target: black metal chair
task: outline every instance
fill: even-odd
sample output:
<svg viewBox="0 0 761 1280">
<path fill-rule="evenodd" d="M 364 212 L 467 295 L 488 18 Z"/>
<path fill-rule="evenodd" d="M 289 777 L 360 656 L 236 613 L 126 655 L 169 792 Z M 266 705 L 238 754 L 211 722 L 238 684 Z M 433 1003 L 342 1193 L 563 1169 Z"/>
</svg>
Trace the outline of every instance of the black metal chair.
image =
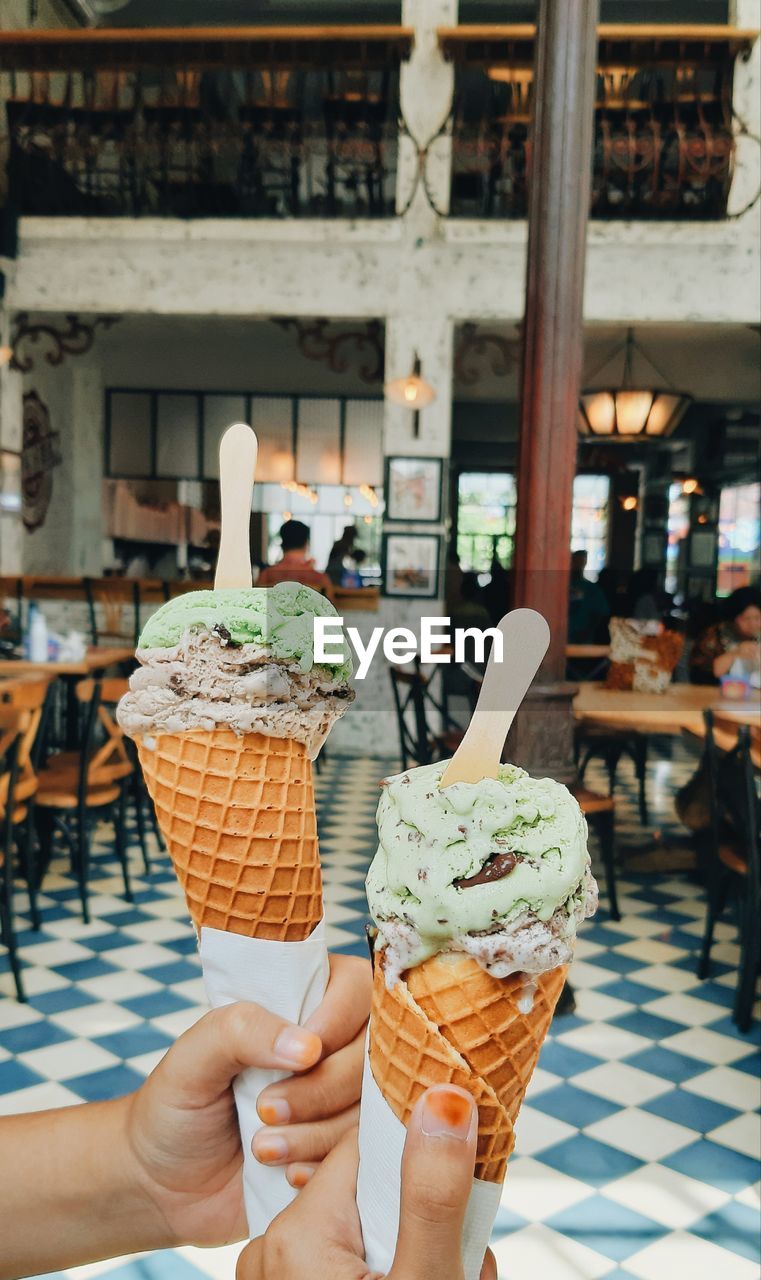
<svg viewBox="0 0 761 1280">
<path fill-rule="evenodd" d="M 137 647 L 140 631 L 140 584 L 139 580 L 114 577 L 98 579 L 86 577 L 83 581 L 88 609 L 92 645 L 97 647 L 101 643 L 129 643 Z M 101 612 L 99 621 L 98 606 Z"/>
<path fill-rule="evenodd" d="M 19 752 L 23 737 L 31 722 L 31 712 L 7 706 L 0 706 L 0 940 L 7 949 L 18 1000 L 22 1002 L 26 1001 L 13 916 L 14 858 L 15 832 L 14 818 L 17 810 L 16 794 Z"/>
<path fill-rule="evenodd" d="M 646 788 L 648 747 L 649 740 L 647 735 L 633 731 L 629 732 L 613 729 L 606 730 L 603 726 L 587 727 L 583 723 L 576 728 L 574 735 L 574 748 L 578 773 L 581 781 L 591 760 L 597 758 L 603 762 L 608 776 L 610 797 L 614 796 L 618 765 L 623 757 L 629 758 L 633 763 L 638 786 L 638 804 L 641 824 L 645 827 L 649 824 L 649 813 Z"/>
<path fill-rule="evenodd" d="M 417 658 L 411 670 L 392 664 L 389 669 L 398 724 L 402 769 L 406 771 L 411 761 L 417 765 L 428 764 L 452 754 L 462 741 L 463 731 L 451 718 L 432 693 L 429 679 L 421 670 Z M 428 719 L 429 709 L 440 718 L 442 728 L 438 733 L 432 729 Z"/>
<path fill-rule="evenodd" d="M 706 924 L 697 972 L 702 980 L 709 976 L 711 952 L 716 925 L 731 901 L 735 904 L 739 930 L 740 958 L 733 1018 L 743 1032 L 750 1026 L 756 981 L 761 957 L 761 875 L 759 867 L 759 807 L 749 728 L 739 729 L 736 745 L 723 754 L 718 749 L 714 735 L 714 715 L 709 709 L 703 714 L 706 728 L 703 762 L 710 789 L 710 823 L 700 847 L 702 872 L 707 896 Z"/>
</svg>

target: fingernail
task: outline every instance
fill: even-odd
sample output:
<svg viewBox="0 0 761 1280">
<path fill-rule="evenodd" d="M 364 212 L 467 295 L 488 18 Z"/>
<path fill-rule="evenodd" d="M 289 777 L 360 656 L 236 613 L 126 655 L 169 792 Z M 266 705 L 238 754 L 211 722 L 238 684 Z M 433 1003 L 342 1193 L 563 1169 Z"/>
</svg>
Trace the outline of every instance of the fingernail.
<svg viewBox="0 0 761 1280">
<path fill-rule="evenodd" d="M 473 1108 L 468 1097 L 464 1094 L 446 1086 L 438 1086 L 429 1090 L 425 1098 L 421 1118 L 421 1127 L 424 1134 L 430 1137 L 445 1137 L 463 1141 L 467 1140 L 470 1130 L 473 1112 Z"/>
<path fill-rule="evenodd" d="M 274 1051 L 284 1064 L 299 1068 L 311 1065 L 318 1059 L 321 1048 L 321 1042 L 319 1037 L 313 1033 L 299 1027 L 285 1027 L 279 1034 L 274 1043 Z"/>
<path fill-rule="evenodd" d="M 284 1098 L 272 1098 L 260 1099 L 257 1103 L 258 1115 L 264 1124 L 269 1125 L 287 1124 L 290 1120 L 291 1113 L 289 1104 Z"/>
<path fill-rule="evenodd" d="M 260 1133 L 253 1138 L 252 1148 L 255 1158 L 264 1163 L 280 1163 L 288 1157 L 288 1144 L 286 1139 L 280 1135 L 268 1134 L 264 1135 Z"/>
<path fill-rule="evenodd" d="M 287 1178 L 290 1184 L 295 1188 L 299 1189 L 305 1186 L 312 1176 L 314 1172 L 313 1167 L 302 1165 L 292 1165 L 288 1171 Z"/>
</svg>

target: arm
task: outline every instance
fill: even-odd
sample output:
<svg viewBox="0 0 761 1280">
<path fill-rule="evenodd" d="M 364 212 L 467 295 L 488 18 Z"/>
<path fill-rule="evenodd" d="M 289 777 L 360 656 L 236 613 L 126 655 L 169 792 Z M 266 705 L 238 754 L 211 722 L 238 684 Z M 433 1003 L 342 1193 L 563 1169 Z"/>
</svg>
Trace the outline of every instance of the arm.
<svg viewBox="0 0 761 1280">
<path fill-rule="evenodd" d="M 727 674 L 730 670 L 733 664 L 740 654 L 737 648 L 732 648 L 717 656 L 713 660 L 712 667 L 713 675 L 718 679 Z"/>
<path fill-rule="evenodd" d="M 0 1206 L 0 1235 L 4 1241 L 0 1257 L 0 1277 L 5 1280 L 25 1274 L 54 1271 L 59 1268 L 131 1251 L 163 1247 L 169 1243 L 167 1226 L 142 1194 L 130 1161 L 126 1160 L 128 1099 L 5 1118 L 0 1126 Z"/>
<path fill-rule="evenodd" d="M 184 1244 L 217 1245 L 241 1239 L 246 1232 L 242 1188 L 242 1155 L 231 1081 L 246 1067 L 256 1065 L 300 1073 L 265 1089 L 258 1104 L 263 1117 L 268 1104 L 287 1142 L 287 1158 L 277 1158 L 292 1185 L 299 1186 L 356 1119 L 363 1055 L 363 1032 L 370 1001 L 369 964 L 349 957 L 331 957 L 331 977 L 326 998 L 304 1028 L 292 1025 L 254 1004 L 229 1004 L 206 1015 L 177 1041 L 138 1092 L 118 1100 L 0 1119 L 0 1280 L 53 1271 L 124 1253 Z"/>
</svg>

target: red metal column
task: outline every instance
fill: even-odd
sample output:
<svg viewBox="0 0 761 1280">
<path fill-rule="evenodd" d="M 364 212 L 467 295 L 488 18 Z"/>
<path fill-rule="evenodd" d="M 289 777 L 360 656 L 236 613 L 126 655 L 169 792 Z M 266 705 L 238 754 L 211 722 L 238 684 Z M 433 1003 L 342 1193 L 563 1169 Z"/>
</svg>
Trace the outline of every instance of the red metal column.
<svg viewBox="0 0 761 1280">
<path fill-rule="evenodd" d="M 511 739 L 512 758 L 534 771 L 545 768 L 560 777 L 572 773 L 570 688 L 564 685 L 567 626 L 572 495 L 577 443 L 576 417 L 581 371 L 585 243 L 590 197 L 593 122 L 596 80 L 598 0 L 541 0 L 538 19 L 521 402 L 515 571 L 515 604 L 538 609 L 549 621 L 553 639 L 539 677 L 543 683 L 533 691 Z"/>
</svg>

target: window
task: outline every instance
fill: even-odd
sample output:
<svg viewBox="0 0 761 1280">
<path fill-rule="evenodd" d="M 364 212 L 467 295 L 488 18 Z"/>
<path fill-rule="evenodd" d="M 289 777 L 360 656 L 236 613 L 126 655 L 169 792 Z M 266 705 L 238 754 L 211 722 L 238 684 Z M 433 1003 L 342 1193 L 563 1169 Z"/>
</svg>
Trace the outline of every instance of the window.
<svg viewBox="0 0 761 1280">
<path fill-rule="evenodd" d="M 745 585 L 757 575 L 760 541 L 761 483 L 751 483 L 726 488 L 721 492 L 719 515 L 719 539 L 717 573 L 717 595 L 725 597 L 738 587 Z"/>
<path fill-rule="evenodd" d="M 610 478 L 603 475 L 577 475 L 574 481 L 571 544 L 571 550 L 585 550 L 587 554 L 587 574 L 598 574 L 606 564 L 608 541 L 608 513 L 610 490 Z"/>
<path fill-rule="evenodd" d="M 282 553 L 278 534 L 281 524 L 290 517 L 303 521 L 310 529 L 310 556 L 319 570 L 324 570 L 334 542 L 340 537 L 347 525 L 354 524 L 357 530 L 355 546 L 366 553 L 361 568 L 363 579 L 371 583 L 380 578 L 380 561 L 382 530 L 382 519 L 379 515 L 380 505 L 373 505 L 358 489 L 324 485 L 315 486 L 316 501 L 283 489 L 281 485 L 265 484 L 255 489 L 253 509 L 267 513 L 267 561 L 271 564 L 279 562 Z M 351 498 L 351 505 L 346 505 L 346 498 Z"/>
<path fill-rule="evenodd" d="M 457 553 L 462 570 L 488 574 L 495 554 L 503 567 L 508 567 L 512 561 L 516 514 L 516 482 L 511 474 L 494 472 L 480 473 L 462 472 L 458 481 Z"/>
<path fill-rule="evenodd" d="M 669 487 L 668 538 L 666 561 L 665 590 L 672 595 L 677 593 L 680 585 L 680 572 L 683 567 L 683 560 L 690 528 L 690 498 L 685 494 L 681 483 L 673 483 Z"/>
<path fill-rule="evenodd" d="M 495 554 L 503 567 L 509 567 L 512 562 L 516 522 L 517 486 L 512 474 L 491 472 L 461 472 L 458 483 L 457 553 L 462 570 L 488 574 Z M 607 558 L 609 477 L 601 475 L 581 475 L 574 479 L 571 549 L 585 549 L 588 554 L 587 571 L 596 574 L 605 564 Z"/>
</svg>

